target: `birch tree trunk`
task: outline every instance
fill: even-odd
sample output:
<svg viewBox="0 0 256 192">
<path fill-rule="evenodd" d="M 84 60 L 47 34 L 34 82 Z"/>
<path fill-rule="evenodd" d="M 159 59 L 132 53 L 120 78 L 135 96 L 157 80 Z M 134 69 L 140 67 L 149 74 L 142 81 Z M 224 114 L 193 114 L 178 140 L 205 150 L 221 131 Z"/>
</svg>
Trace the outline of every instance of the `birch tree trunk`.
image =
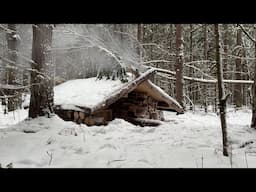
<svg viewBox="0 0 256 192">
<path fill-rule="evenodd" d="M 184 82 L 183 77 L 183 61 L 184 63 L 183 54 L 183 38 L 182 34 L 183 32 L 183 28 L 182 24 L 176 24 L 176 98 L 179 103 L 183 108 L 183 109 L 185 108 L 184 103 L 183 86 Z"/>
<path fill-rule="evenodd" d="M 228 147 L 227 132 L 226 113 L 226 102 L 228 95 L 226 97 L 224 94 L 223 74 L 223 70 L 221 61 L 220 52 L 220 43 L 219 30 L 219 26 L 218 24 L 214 24 L 214 28 L 216 45 L 216 59 L 217 73 L 217 77 L 218 83 L 217 81 L 218 87 L 219 106 L 221 125 L 222 131 L 223 149 L 223 154 L 224 156 L 228 156 Z"/>
<path fill-rule="evenodd" d="M 32 69 L 39 71 L 37 72 L 33 71 L 31 74 L 31 89 L 31 94 L 29 110 L 29 117 L 34 118 L 47 115 L 50 117 L 53 112 L 53 87 L 54 83 L 53 80 L 54 68 L 52 64 L 51 53 L 50 49 L 52 42 L 52 25 L 46 24 L 37 24 L 33 26 L 33 32 L 32 55 L 32 60 L 34 61 L 31 65 Z"/>
</svg>

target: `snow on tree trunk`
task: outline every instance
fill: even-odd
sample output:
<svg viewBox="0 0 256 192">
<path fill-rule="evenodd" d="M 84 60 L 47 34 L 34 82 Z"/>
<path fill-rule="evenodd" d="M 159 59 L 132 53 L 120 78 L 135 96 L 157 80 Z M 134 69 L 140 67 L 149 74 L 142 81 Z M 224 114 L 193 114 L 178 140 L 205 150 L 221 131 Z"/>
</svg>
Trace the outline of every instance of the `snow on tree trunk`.
<svg viewBox="0 0 256 192">
<path fill-rule="evenodd" d="M 242 32 L 240 28 L 237 29 L 236 48 L 237 49 L 236 52 L 237 52 L 236 56 L 238 56 L 235 60 L 235 69 L 236 67 L 235 79 L 241 79 L 242 63 L 241 58 L 238 57 L 242 57 L 242 51 L 243 53 L 242 46 Z M 236 108 L 238 108 L 242 106 L 242 85 L 240 84 L 235 84 L 234 87 L 234 101 Z"/>
<path fill-rule="evenodd" d="M 14 24 L 8 24 L 8 29 L 12 30 L 11 31 L 7 33 L 7 37 L 8 55 L 8 59 L 13 63 L 8 63 L 12 66 L 15 66 L 17 61 L 17 55 L 19 39 L 18 36 L 16 29 L 16 25 Z M 8 97 L 8 101 L 7 108 L 8 106 L 8 111 L 13 111 L 17 109 L 21 104 L 21 95 L 20 95 L 18 90 L 8 90 L 7 93 L 7 95 L 13 96 L 9 98 Z M 16 85 L 18 84 L 17 71 L 16 69 L 12 68 L 8 68 L 7 73 L 7 84 L 12 85 Z"/>
<path fill-rule="evenodd" d="M 183 28 L 182 24 L 176 24 L 176 98 L 179 103 L 183 108 L 183 109 L 185 108 L 184 103 L 183 86 L 184 82 L 183 77 L 183 53 L 183 38 L 182 34 L 183 32 Z"/>
<path fill-rule="evenodd" d="M 228 147 L 227 132 L 226 113 L 226 102 L 228 95 L 226 97 L 224 94 L 223 74 L 223 70 L 221 61 L 220 52 L 220 43 L 219 30 L 219 26 L 218 24 L 214 24 L 214 28 L 216 45 L 216 62 L 217 70 L 218 88 L 219 106 L 220 117 L 221 123 L 222 132 L 223 146 L 223 154 L 224 156 L 228 156 Z"/>
<path fill-rule="evenodd" d="M 32 56 L 32 60 L 35 61 L 31 63 L 32 68 L 37 70 L 39 72 L 31 72 L 31 84 L 35 84 L 31 88 L 31 96 L 29 110 L 29 117 L 34 118 L 41 116 L 48 115 L 48 118 L 54 112 L 53 109 L 54 102 L 53 101 L 53 78 L 54 68 L 52 64 L 51 56 L 51 52 L 50 50 L 52 42 L 52 25 L 46 24 L 38 24 L 33 26 L 33 33 Z"/>
</svg>

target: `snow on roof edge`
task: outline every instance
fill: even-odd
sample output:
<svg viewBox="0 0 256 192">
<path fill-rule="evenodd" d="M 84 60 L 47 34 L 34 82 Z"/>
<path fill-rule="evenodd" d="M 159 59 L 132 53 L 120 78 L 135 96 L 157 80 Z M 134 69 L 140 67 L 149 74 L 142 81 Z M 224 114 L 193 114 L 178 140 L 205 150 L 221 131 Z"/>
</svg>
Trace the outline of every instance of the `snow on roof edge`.
<svg viewBox="0 0 256 192">
<path fill-rule="evenodd" d="M 166 97 L 173 103 L 181 110 L 183 111 L 183 109 L 181 105 L 172 97 L 166 93 L 163 89 L 153 83 L 152 81 L 148 80 L 148 83 L 158 91 L 158 92 Z"/>
</svg>

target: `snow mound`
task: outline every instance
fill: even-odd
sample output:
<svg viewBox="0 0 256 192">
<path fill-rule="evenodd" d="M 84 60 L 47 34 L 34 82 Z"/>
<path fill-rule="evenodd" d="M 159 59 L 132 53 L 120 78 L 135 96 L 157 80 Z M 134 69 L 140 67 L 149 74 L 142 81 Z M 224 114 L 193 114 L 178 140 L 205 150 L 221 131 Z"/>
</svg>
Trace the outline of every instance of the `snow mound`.
<svg viewBox="0 0 256 192">
<path fill-rule="evenodd" d="M 59 131 L 63 128 L 66 128 L 71 129 L 75 127 L 79 127 L 78 125 L 73 122 L 67 122 L 63 120 L 56 115 L 55 115 L 51 118 L 43 117 L 39 117 L 34 119 L 30 119 L 28 118 L 22 121 L 16 125 L 11 126 L 8 128 L 2 129 L 3 132 L 10 131 L 15 131 L 27 133 L 36 133 L 43 130 L 52 130 Z"/>
</svg>

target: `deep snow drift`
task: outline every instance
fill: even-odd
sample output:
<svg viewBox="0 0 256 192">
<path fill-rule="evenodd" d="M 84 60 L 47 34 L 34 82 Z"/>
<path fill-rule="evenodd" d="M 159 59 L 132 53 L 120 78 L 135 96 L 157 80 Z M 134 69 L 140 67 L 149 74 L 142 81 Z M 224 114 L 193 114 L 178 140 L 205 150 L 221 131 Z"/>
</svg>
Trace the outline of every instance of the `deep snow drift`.
<svg viewBox="0 0 256 192">
<path fill-rule="evenodd" d="M 85 125 L 78 125 L 72 122 L 65 122 L 57 116 L 50 119 L 43 117 L 32 120 L 28 120 L 22 121 L 27 115 L 27 110 L 22 110 L 4 115 L 0 110 L 0 163 L 4 166 L 12 162 L 14 167 L 60 167 L 65 168 L 74 167 L 78 168 L 97 167 L 104 167 L 108 168 L 119 167 L 138 167 L 149 168 L 168 167 L 175 168 L 228 167 L 239 167 L 243 168 L 248 167 L 256 167 L 256 130 L 249 128 L 251 116 L 251 111 L 244 109 L 236 112 L 232 111 L 227 113 L 228 132 L 232 146 L 232 159 L 228 157 L 223 157 L 221 150 L 222 148 L 222 141 L 220 123 L 219 117 L 213 113 L 206 114 L 199 111 L 195 113 L 191 112 L 176 116 L 176 114 L 171 112 L 165 112 L 165 118 L 170 121 L 164 123 L 158 127 L 141 127 L 133 125 L 121 119 L 116 119 L 107 126 L 96 126 L 88 127 Z M 15 114 L 15 121 L 11 122 Z M 21 122 L 15 125 L 19 120 Z M 244 145 L 247 141 L 248 145 Z"/>
</svg>

